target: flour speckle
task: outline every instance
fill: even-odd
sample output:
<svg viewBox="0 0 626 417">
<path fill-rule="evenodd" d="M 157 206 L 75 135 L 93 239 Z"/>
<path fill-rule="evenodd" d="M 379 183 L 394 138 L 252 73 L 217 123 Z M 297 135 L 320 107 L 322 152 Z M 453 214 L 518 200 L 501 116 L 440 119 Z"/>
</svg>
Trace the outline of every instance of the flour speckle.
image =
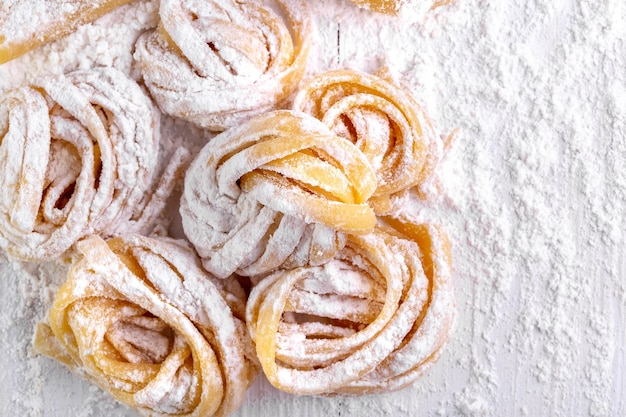
<svg viewBox="0 0 626 417">
<path fill-rule="evenodd" d="M 625 2 L 618 0 L 499 0 L 459 0 L 425 15 L 420 21 L 381 15 L 357 8 L 348 0 L 322 0 L 310 3 L 316 30 L 306 74 L 308 78 L 326 70 L 346 67 L 372 73 L 385 64 L 392 67 L 433 121 L 438 133 L 446 134 L 458 127 L 462 132 L 438 170 L 443 186 L 442 200 L 433 206 L 415 204 L 414 219 L 440 222 L 451 236 L 458 316 L 456 331 L 438 364 L 411 388 L 389 395 L 358 398 L 291 397 L 275 390 L 261 377 L 249 392 L 238 416 L 329 415 L 354 416 L 571 416 L 616 417 L 626 415 L 626 256 L 626 77 Z M 30 354 L 33 325 L 44 316 L 56 284 L 56 266 L 37 267 L 11 264 L 0 260 L 0 370 L 0 381 L 14 389 L 0 391 L 0 414 L 57 417 L 70 414 L 85 417 L 134 414 L 49 361 Z M 134 39 L 157 22 L 157 1 L 138 0 L 59 41 L 0 66 L 0 92 L 47 72 L 61 72 L 93 65 L 111 65 L 140 79 L 132 60 Z M 197 150 L 210 136 L 166 118 L 164 146 L 173 147 L 188 141 Z"/>
</svg>

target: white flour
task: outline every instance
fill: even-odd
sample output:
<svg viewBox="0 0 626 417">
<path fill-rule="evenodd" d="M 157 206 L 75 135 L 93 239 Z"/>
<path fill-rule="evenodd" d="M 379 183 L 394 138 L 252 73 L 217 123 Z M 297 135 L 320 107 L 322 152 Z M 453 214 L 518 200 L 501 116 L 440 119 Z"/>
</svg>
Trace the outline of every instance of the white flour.
<svg viewBox="0 0 626 417">
<path fill-rule="evenodd" d="M 131 70 L 133 46 L 140 32 L 156 25 L 158 21 L 158 1 L 137 1 L 122 7 L 113 14 L 106 15 L 93 24 L 81 26 L 75 33 L 58 41 L 46 45 L 0 67 L 0 91 L 25 82 L 45 74 L 53 73 L 57 74 L 79 69 L 86 69 L 96 66 L 113 66 L 138 78 L 136 72 Z"/>
<path fill-rule="evenodd" d="M 452 238 L 458 316 L 456 330 L 439 363 L 413 388 L 389 395 L 358 398 L 293 397 L 276 391 L 259 377 L 238 416 L 292 415 L 485 416 L 626 416 L 626 256 L 626 141 L 626 3 L 620 0 L 524 0 L 462 0 L 428 15 L 421 25 L 359 10 L 346 0 L 323 0 L 310 3 L 317 29 L 308 73 L 343 67 L 372 71 L 388 63 L 410 86 L 442 135 L 459 126 L 462 132 L 438 171 L 445 189 L 439 204 L 420 208 L 419 219 L 441 221 Z M 18 265 L 5 262 L 0 269 L 0 368 L 0 383 L 13 389 L 0 391 L 0 415 L 97 417 L 135 414 L 49 360 L 29 354 L 34 324 L 43 317 L 61 280 L 55 266 Z M 140 1 L 79 30 L 72 36 L 0 66 L 0 91 L 48 71 L 59 72 L 96 65 L 113 65 L 133 74 L 131 48 L 138 32 L 156 23 L 156 1 Z M 166 147 L 198 139 L 197 130 L 167 118 L 163 124 Z"/>
</svg>

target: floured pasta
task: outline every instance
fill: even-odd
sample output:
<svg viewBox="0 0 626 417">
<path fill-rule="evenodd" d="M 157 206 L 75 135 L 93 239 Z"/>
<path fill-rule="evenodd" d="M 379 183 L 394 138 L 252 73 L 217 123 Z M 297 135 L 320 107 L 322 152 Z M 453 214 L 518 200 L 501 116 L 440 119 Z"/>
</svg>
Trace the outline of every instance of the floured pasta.
<svg viewBox="0 0 626 417">
<path fill-rule="evenodd" d="M 336 134 L 350 140 L 365 154 L 376 172 L 378 186 L 372 197 L 371 203 L 380 215 L 390 209 L 390 198 L 399 193 L 426 184 L 433 179 L 434 169 L 443 156 L 446 145 L 435 133 L 430 121 L 421 107 L 407 91 L 393 81 L 389 75 L 383 70 L 379 76 L 350 70 L 336 70 L 320 74 L 307 83 L 298 93 L 293 104 L 294 109 L 308 113 L 321 120 Z"/>
<path fill-rule="evenodd" d="M 454 317 L 454 301 L 451 282 L 451 267 L 447 235 L 437 226 L 411 224 L 390 220 L 397 229 L 382 227 L 367 235 L 349 237 L 346 247 L 336 255 L 334 260 L 323 265 L 277 271 L 261 280 L 253 289 L 247 304 L 247 321 L 264 373 L 276 388 L 295 394 L 340 394 L 351 395 L 389 392 L 409 385 L 435 362 L 448 337 Z"/>
<path fill-rule="evenodd" d="M 31 260 L 49 260 L 57 258 L 70 248 L 75 241 L 89 233 L 112 234 L 146 230 L 163 208 L 185 155 L 185 150 L 179 151 L 155 192 L 158 179 L 156 172 L 159 148 L 159 113 L 138 85 L 119 71 L 112 69 L 75 71 L 65 76 L 48 77 L 33 81 L 30 85 L 7 91 L 0 99 L 0 246 L 18 259 Z"/>
<path fill-rule="evenodd" d="M 355 4 L 362 8 L 368 9 L 376 12 L 395 15 L 400 11 L 402 7 L 409 4 L 414 7 L 419 7 L 426 10 L 431 10 L 450 3 L 454 0 L 374 0 L 350 0 Z"/>
<path fill-rule="evenodd" d="M 216 136 L 202 150 L 186 173 L 184 191 L 180 208 L 185 232 L 202 258 L 204 267 L 217 276 L 225 277 L 234 272 L 246 275 L 263 274 L 280 267 L 322 263 L 331 258 L 343 242 L 342 233 L 367 233 L 373 228 L 375 221 L 374 212 L 366 203 L 377 185 L 374 174 L 363 154 L 350 142 L 333 134 L 319 121 L 302 113 L 287 111 L 276 111 L 255 118 L 245 124 Z"/>
<path fill-rule="evenodd" d="M 144 416 L 159 417 L 181 416 L 189 417 L 226 416 L 239 407 L 258 369 L 243 320 L 244 294 L 235 282 L 216 280 L 202 269 L 194 252 L 183 242 L 130 235 L 106 241 L 96 236 L 89 236 L 77 244 L 81 255 L 70 268 L 66 282 L 59 290 L 49 314 L 49 323 L 39 325 L 35 342 L 36 350 L 58 360 L 110 393 L 115 399 L 128 405 Z"/>
<path fill-rule="evenodd" d="M 260 2 L 227 0 L 221 1 L 161 0 L 159 13 L 161 21 L 158 29 L 144 35 L 137 42 L 135 56 L 146 84 L 163 112 L 179 117 L 211 130 L 221 131 L 245 121 L 256 115 L 279 108 L 296 87 L 303 74 L 311 40 L 311 29 L 305 2 L 298 0 L 272 2 L 281 8 L 286 20 Z"/>
<path fill-rule="evenodd" d="M 72 1 L 54 0 L 34 0 L 13 2 L 6 0 L 0 0 L 0 64 L 20 56 L 48 42 L 53 41 L 71 33 L 80 25 L 93 21 L 108 12 L 132 0 L 76 0 Z"/>
<path fill-rule="evenodd" d="M 436 170 L 455 136 L 438 137 L 419 102 L 385 68 L 373 75 L 346 69 L 323 72 L 302 83 L 313 32 L 305 0 L 148 0 L 140 4 L 151 17 L 123 41 L 135 44 L 130 72 L 138 83 L 115 69 L 89 69 L 41 79 L 4 92 L 0 100 L 0 247 L 18 259 L 33 261 L 61 260 L 71 265 L 46 319 L 37 327 L 35 350 L 58 360 L 145 417 L 225 417 L 239 408 L 255 376 L 262 371 L 275 388 L 298 395 L 359 395 L 387 393 L 410 385 L 436 362 L 450 335 L 455 315 L 449 242 L 442 226 L 409 221 L 441 186 Z M 168 208 L 181 214 L 169 231 L 156 222 L 182 173 L 186 169 L 181 199 Z M 163 164 L 163 149 L 185 141 L 187 132 L 204 145 L 190 165 L 186 149 L 176 150 L 170 164 Z M 388 14 L 400 13 L 405 1 L 353 1 L 358 4 Z M 168 114 L 163 127 L 182 128 L 161 143 L 159 133 L 161 114 Z M 88 12 L 66 18 L 67 30 L 96 15 Z M 159 236 L 181 226 L 188 241 Z M 414 2 L 424 11 L 448 1 Z M 87 8 L 86 2 L 58 2 L 61 7 Z M 107 29 L 110 22 L 104 19 L 93 29 Z M 42 27 L 42 42 L 48 40 L 48 27 Z M 380 22 L 395 18 L 377 16 Z M 3 53 L 0 27 L 0 60 Z"/>
</svg>

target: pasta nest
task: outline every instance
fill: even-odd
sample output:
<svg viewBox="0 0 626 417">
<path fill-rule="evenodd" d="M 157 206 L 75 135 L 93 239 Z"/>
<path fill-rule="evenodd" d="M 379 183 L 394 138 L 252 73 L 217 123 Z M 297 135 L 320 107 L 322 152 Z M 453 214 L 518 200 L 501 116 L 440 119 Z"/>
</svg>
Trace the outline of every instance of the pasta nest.
<svg viewBox="0 0 626 417">
<path fill-rule="evenodd" d="M 110 69 L 76 71 L 65 76 L 49 77 L 33 81 L 30 85 L 8 91 L 0 99 L 0 246 L 16 257 L 25 260 L 50 260 L 63 254 L 81 237 L 91 233 L 114 234 L 145 231 L 163 207 L 185 154 L 180 150 L 175 164 L 170 166 L 160 184 L 156 175 L 159 147 L 159 113 L 138 85 L 119 71 Z M 152 192 L 158 185 L 159 193 Z"/>
<path fill-rule="evenodd" d="M 59 290 L 49 313 L 49 324 L 39 324 L 34 346 L 37 350 L 58 360 L 110 393 L 115 398 L 146 416 L 226 416 L 239 407 L 258 369 L 243 319 L 245 294 L 234 280 L 217 280 L 201 268 L 198 258 L 185 242 L 162 238 L 158 239 L 131 234 L 106 241 L 93 234 L 77 244 L 81 255 L 71 266 L 66 281 Z"/>
<path fill-rule="evenodd" d="M 283 19 L 278 13 L 256 1 L 222 1 L 160 0 L 160 23 L 158 29 L 145 34 L 137 42 L 135 56 L 147 87 L 163 112 L 187 120 L 210 130 L 221 131 L 245 121 L 256 115 L 279 108 L 298 84 L 303 74 L 311 41 L 311 25 L 303 0 L 271 2 L 282 11 Z"/>
<path fill-rule="evenodd" d="M 375 215 L 367 203 L 376 186 L 375 175 L 363 154 L 350 142 L 333 134 L 323 123 L 305 114 L 283 110 L 260 115 L 242 126 L 233 128 L 213 138 L 200 152 L 186 173 L 184 189 L 180 207 L 185 233 L 203 259 L 203 266 L 218 277 L 226 277 L 235 272 L 244 275 L 255 275 L 269 272 L 279 267 L 285 268 L 310 264 L 320 264 L 331 258 L 344 242 L 343 233 L 368 233 L 375 225 Z"/>
<path fill-rule="evenodd" d="M 426 224 L 411 224 L 389 219 L 390 226 L 380 226 L 368 235 L 350 236 L 344 249 L 338 252 L 334 260 L 324 265 L 277 271 L 261 280 L 252 290 L 247 304 L 246 321 L 265 375 L 276 388 L 295 394 L 336 394 L 349 395 L 382 393 L 400 389 L 412 383 L 435 363 L 448 337 L 454 318 L 454 300 L 451 279 L 449 244 L 445 232 L 437 226 Z"/>
<path fill-rule="evenodd" d="M 443 141 L 437 136 L 429 119 L 422 108 L 412 96 L 383 69 L 376 75 L 350 70 L 335 70 L 320 74 L 305 84 L 296 96 L 293 106 L 295 110 L 306 112 L 324 122 L 334 133 L 351 141 L 363 152 L 376 172 L 377 187 L 370 202 L 379 215 L 390 210 L 392 197 L 415 187 L 419 193 L 419 187 L 428 183 L 433 177 L 435 168 L 444 155 L 445 146 Z"/>
</svg>

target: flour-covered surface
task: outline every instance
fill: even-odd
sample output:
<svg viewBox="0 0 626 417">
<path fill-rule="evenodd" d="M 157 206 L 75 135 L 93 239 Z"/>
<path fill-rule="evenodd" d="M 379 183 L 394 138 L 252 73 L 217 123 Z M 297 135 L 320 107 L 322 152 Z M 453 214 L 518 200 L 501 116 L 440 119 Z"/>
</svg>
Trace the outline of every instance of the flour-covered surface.
<svg viewBox="0 0 626 417">
<path fill-rule="evenodd" d="M 308 1 L 314 16 L 316 37 L 308 66 L 309 76 L 328 69 L 348 67 L 372 72 L 387 64 L 397 77 L 404 80 L 442 135 L 460 127 L 460 133 L 438 171 L 444 190 L 437 204 L 411 206 L 421 220 L 442 222 L 453 243 L 454 278 L 458 311 L 455 331 L 439 362 L 412 388 L 388 395 L 350 398 L 295 397 L 275 391 L 261 376 L 250 391 L 238 416 L 568 416 L 626 416 L 626 25 L 626 3 L 620 0 L 459 0 L 421 19 L 406 12 L 403 20 L 360 10 L 347 0 Z M 63 267 L 51 264 L 19 264 L 2 257 L 0 272 L 0 416 L 92 417 L 136 415 L 52 360 L 31 353 L 34 326 L 45 314 L 62 279 Z M 34 76 L 96 65 L 113 65 L 137 78 L 130 49 L 139 32 L 156 23 L 156 1 L 134 2 L 61 40 L 0 66 L 0 92 Z M 172 148 L 184 141 L 196 152 L 203 139 L 196 129 L 172 119 L 163 120 L 163 146 Z"/>
</svg>

